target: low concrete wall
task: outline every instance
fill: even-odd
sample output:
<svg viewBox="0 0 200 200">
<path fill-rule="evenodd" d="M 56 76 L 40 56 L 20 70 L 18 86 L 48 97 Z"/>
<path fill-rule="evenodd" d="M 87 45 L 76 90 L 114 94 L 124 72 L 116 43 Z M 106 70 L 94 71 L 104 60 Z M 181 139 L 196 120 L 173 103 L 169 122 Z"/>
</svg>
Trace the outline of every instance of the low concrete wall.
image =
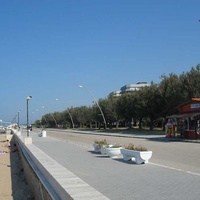
<svg viewBox="0 0 200 200">
<path fill-rule="evenodd" d="M 65 168 L 43 152 L 33 144 L 24 144 L 24 138 L 20 135 L 14 134 L 14 137 L 20 151 L 21 156 L 25 174 L 28 182 L 37 200 L 43 199 L 47 200 L 51 199 L 70 200 L 74 199 L 75 200 L 86 200 L 90 199 L 101 200 L 108 200 L 108 198 L 103 195 L 99 192 L 90 186 L 88 184 Z"/>
<path fill-rule="evenodd" d="M 50 195 L 48 190 L 42 183 L 40 175 L 38 175 L 36 166 L 34 166 L 34 164 L 31 160 L 26 151 L 26 150 L 25 146 L 22 145 L 18 137 L 19 136 L 14 135 L 14 140 L 17 146 L 18 150 L 20 154 L 21 159 L 24 172 L 26 179 L 35 197 L 35 199 L 40 200 L 50 200 L 55 199 Z"/>
<path fill-rule="evenodd" d="M 35 199 L 42 200 L 52 200 L 51 195 L 50 197 L 49 193 L 43 185 L 40 180 L 38 176 L 31 166 L 30 167 L 29 163 L 23 153 L 21 149 L 18 147 L 20 154 L 23 167 L 23 168 L 27 182 L 31 189 L 35 197 Z"/>
</svg>

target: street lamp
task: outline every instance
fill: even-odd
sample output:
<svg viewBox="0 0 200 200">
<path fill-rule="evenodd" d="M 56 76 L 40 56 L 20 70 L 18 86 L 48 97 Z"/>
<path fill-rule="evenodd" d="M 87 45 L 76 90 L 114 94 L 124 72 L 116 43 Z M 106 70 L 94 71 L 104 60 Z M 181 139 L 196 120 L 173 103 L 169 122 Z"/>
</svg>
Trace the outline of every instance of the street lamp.
<svg viewBox="0 0 200 200">
<path fill-rule="evenodd" d="M 68 109 L 69 108 L 66 109 L 70 117 L 72 125 L 72 128 L 74 128 L 74 124 L 73 119 Z M 56 101 L 59 101 L 59 99 L 56 99 Z"/>
<path fill-rule="evenodd" d="M 56 120 L 52 113 L 49 114 L 52 116 L 52 117 L 56 125 L 57 128 L 58 126 L 57 121 Z"/>
<path fill-rule="evenodd" d="M 29 137 L 29 132 L 28 128 L 29 122 L 29 118 L 28 105 L 28 101 L 32 99 L 32 96 L 28 96 L 26 100 L 27 110 L 27 137 Z"/>
<path fill-rule="evenodd" d="M 45 116 L 46 115 L 43 116 L 46 123 L 47 125 L 47 120 Z M 44 109 L 44 106 L 41 107 Z"/>
<path fill-rule="evenodd" d="M 38 112 L 40 110 L 36 109 L 35 111 L 37 112 L 35 112 L 38 119 L 37 121 L 39 121 L 39 124 L 41 128 L 42 126 L 41 122 Z"/>
<path fill-rule="evenodd" d="M 87 87 L 80 85 L 78 86 L 81 88 L 85 88 L 93 98 L 94 100 L 94 101 L 98 107 L 100 111 L 104 121 L 105 126 L 105 130 L 107 126 L 106 122 L 105 117 L 101 108 L 98 102 L 93 94 Z"/>
<path fill-rule="evenodd" d="M 18 112 L 18 128 L 18 130 L 20 126 L 19 125 L 20 125 L 19 122 L 19 115 L 21 111 L 20 109 Z"/>
<path fill-rule="evenodd" d="M 15 115 L 11 123 L 14 123 L 12 124 L 16 123 L 16 119 L 17 115 Z"/>
<path fill-rule="evenodd" d="M 52 113 L 49 113 L 54 121 L 56 126 L 57 128 L 58 126 L 57 121 L 56 120 Z M 44 118 L 47 124 L 47 120 L 44 116 Z M 41 107 L 44 109 L 44 106 Z"/>
</svg>

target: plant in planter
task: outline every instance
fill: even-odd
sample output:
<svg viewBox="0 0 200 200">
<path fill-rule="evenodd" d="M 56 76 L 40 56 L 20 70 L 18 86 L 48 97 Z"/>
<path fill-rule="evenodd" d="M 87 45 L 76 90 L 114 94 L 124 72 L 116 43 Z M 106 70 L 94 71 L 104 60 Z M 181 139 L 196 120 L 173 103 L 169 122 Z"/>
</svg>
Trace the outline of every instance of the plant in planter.
<svg viewBox="0 0 200 200">
<path fill-rule="evenodd" d="M 134 150 L 135 150 L 135 146 L 133 144 L 129 144 L 129 145 L 124 147 L 125 149 Z"/>
<path fill-rule="evenodd" d="M 101 149 L 100 150 L 101 154 L 105 155 L 106 154 L 107 154 L 106 148 L 110 148 L 114 146 L 111 144 L 107 144 L 105 145 L 101 145 Z"/>
<path fill-rule="evenodd" d="M 110 147 L 111 148 L 122 148 L 122 145 L 120 144 L 115 144 Z"/>
<path fill-rule="evenodd" d="M 140 145 L 139 146 L 135 146 L 132 144 L 127 145 L 129 146 L 125 146 L 125 149 L 133 150 L 138 151 L 147 151 L 147 148 L 144 147 Z"/>
<path fill-rule="evenodd" d="M 114 144 L 116 145 L 113 145 L 107 148 L 105 148 L 105 150 L 108 156 L 112 157 L 110 158 L 115 158 L 119 156 L 121 153 L 120 149 L 122 149 L 122 145 L 118 144 Z"/>
<path fill-rule="evenodd" d="M 134 158 L 136 163 L 139 164 L 148 163 L 148 161 L 151 157 L 152 155 L 152 151 L 148 151 L 145 147 L 139 146 L 136 147 L 132 144 L 127 145 L 129 146 L 125 146 L 125 148 L 120 150 L 123 156 L 123 159 L 127 161 L 128 160 L 132 160 Z"/>
<path fill-rule="evenodd" d="M 93 147 L 94 147 L 94 151 L 96 152 L 100 152 L 102 148 L 103 148 L 108 146 L 108 143 L 106 139 L 102 139 L 104 140 L 94 140 Z"/>
</svg>

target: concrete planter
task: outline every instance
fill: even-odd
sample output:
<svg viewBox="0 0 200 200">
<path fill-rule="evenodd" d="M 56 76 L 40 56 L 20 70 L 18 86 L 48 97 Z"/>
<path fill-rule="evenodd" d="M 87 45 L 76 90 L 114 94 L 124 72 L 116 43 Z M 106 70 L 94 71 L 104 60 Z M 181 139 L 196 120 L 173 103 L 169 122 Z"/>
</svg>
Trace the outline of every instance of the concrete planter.
<svg viewBox="0 0 200 200">
<path fill-rule="evenodd" d="M 107 153 L 106 148 L 110 147 L 108 148 L 110 148 L 114 145 L 109 144 L 111 145 L 102 145 L 101 147 L 101 151 L 100 149 L 101 154 L 106 155 Z"/>
<path fill-rule="evenodd" d="M 122 147 L 114 148 L 110 147 L 112 148 L 106 148 L 105 150 L 107 155 L 112 158 L 117 158 L 121 153 L 121 151 L 119 151 L 123 148 Z"/>
<path fill-rule="evenodd" d="M 107 155 L 106 150 L 106 145 L 101 145 L 101 151 L 100 149 L 101 154 L 105 155 L 106 153 Z"/>
<path fill-rule="evenodd" d="M 105 153 L 106 155 L 106 150 L 105 150 L 107 146 L 111 147 L 114 145 L 109 145 L 99 144 L 93 143 L 94 150 L 95 152 L 99 152 L 104 155 Z"/>
<path fill-rule="evenodd" d="M 42 136 L 40 137 L 46 137 L 47 136 L 46 131 L 47 130 L 42 130 L 42 134 L 41 132 Z"/>
<path fill-rule="evenodd" d="M 120 150 L 122 155 L 123 155 L 123 159 L 127 161 L 130 160 L 132 160 L 132 158 L 136 158 L 135 159 L 136 164 L 143 164 L 148 163 L 149 160 L 152 156 L 152 151 L 138 151 L 126 149 L 122 149 Z"/>
<path fill-rule="evenodd" d="M 47 135 L 46 130 L 41 130 L 43 131 L 39 132 L 38 136 L 41 137 L 47 137 Z"/>
<path fill-rule="evenodd" d="M 99 144 L 93 143 L 94 151 L 97 153 L 101 151 L 101 145 Z"/>
</svg>

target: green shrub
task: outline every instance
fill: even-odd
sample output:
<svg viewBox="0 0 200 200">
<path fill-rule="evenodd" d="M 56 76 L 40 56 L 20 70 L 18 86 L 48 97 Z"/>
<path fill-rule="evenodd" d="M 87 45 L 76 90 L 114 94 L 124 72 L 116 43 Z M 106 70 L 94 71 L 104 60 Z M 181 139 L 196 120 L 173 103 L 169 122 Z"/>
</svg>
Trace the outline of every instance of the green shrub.
<svg viewBox="0 0 200 200">
<path fill-rule="evenodd" d="M 147 151 L 147 148 L 144 147 L 140 145 L 135 147 L 133 144 L 129 144 L 128 146 L 125 146 L 125 149 L 139 151 Z"/>
<path fill-rule="evenodd" d="M 108 145 L 108 143 L 106 139 L 102 139 L 104 140 L 94 140 L 94 143 L 100 145 Z"/>
<path fill-rule="evenodd" d="M 115 144 L 109 148 L 119 148 L 123 146 L 119 144 L 118 144 Z"/>
</svg>

